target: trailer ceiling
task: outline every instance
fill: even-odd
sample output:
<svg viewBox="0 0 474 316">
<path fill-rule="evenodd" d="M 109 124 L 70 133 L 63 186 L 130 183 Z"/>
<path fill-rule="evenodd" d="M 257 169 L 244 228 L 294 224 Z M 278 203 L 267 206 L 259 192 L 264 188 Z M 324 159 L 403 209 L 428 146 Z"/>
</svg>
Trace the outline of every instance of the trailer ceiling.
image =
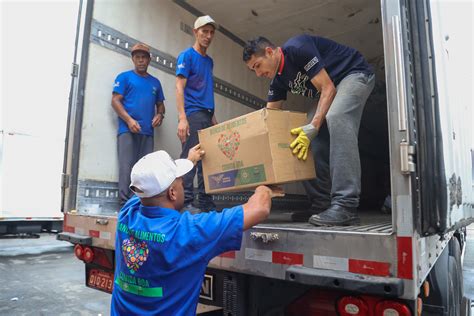
<svg viewBox="0 0 474 316">
<path fill-rule="evenodd" d="M 318 35 L 332 39 L 338 42 L 358 49 L 380 73 L 383 68 L 383 46 L 380 0 L 261 0 L 257 1 L 251 0 L 228 0 L 224 1 L 208 0 L 188 0 L 186 2 L 200 11 L 211 16 L 220 24 L 242 39 L 247 40 L 259 35 L 265 36 L 276 44 L 281 45 L 291 36 L 303 33 Z"/>
</svg>

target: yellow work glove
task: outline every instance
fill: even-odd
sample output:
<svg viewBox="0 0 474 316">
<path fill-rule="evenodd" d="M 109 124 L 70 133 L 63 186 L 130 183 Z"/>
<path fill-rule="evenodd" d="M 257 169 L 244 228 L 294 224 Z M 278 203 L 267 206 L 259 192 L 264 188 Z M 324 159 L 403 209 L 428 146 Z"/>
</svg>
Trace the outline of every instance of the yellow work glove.
<svg viewBox="0 0 474 316">
<path fill-rule="evenodd" d="M 307 124 L 307 125 L 292 129 L 291 132 L 292 135 L 297 135 L 296 139 L 290 144 L 290 148 L 293 149 L 293 154 L 297 154 L 298 159 L 302 159 L 305 161 L 307 158 L 310 143 L 313 138 L 317 136 L 318 130 L 311 124 Z"/>
</svg>

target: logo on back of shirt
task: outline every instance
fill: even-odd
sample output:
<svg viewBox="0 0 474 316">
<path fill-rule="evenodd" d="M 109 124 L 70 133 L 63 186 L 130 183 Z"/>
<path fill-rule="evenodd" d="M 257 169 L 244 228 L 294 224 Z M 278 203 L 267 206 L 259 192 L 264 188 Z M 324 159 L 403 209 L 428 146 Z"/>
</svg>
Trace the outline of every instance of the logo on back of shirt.
<svg viewBox="0 0 474 316">
<path fill-rule="evenodd" d="M 126 265 L 132 275 L 139 270 L 139 269 L 146 261 L 148 257 L 149 251 L 147 243 L 144 241 L 140 241 L 136 239 L 132 236 L 127 239 L 123 240 L 122 245 L 122 252 Z"/>
<path fill-rule="evenodd" d="M 308 88 L 306 85 L 309 79 L 309 77 L 301 72 L 298 72 L 294 80 L 293 81 L 289 81 L 288 85 L 292 94 L 299 94 L 307 97 L 314 98 L 315 94 L 313 90 Z"/>
<path fill-rule="evenodd" d="M 152 94 L 156 96 L 157 94 L 157 87 L 153 87 L 153 89 Z"/>
</svg>

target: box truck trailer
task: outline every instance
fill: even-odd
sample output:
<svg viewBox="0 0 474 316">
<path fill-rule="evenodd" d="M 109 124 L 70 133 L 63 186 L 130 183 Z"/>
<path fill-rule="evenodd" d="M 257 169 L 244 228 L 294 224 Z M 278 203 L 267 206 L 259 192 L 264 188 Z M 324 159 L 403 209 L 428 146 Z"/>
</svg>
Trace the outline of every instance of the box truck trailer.
<svg viewBox="0 0 474 316">
<path fill-rule="evenodd" d="M 63 193 L 64 231 L 58 238 L 74 243 L 76 255 L 85 262 L 86 285 L 110 293 L 113 287 L 115 226 L 119 204 L 117 189 L 116 116 L 110 105 L 113 80 L 117 74 L 131 68 L 130 49 L 137 42 L 144 42 L 151 47 L 150 73 L 160 79 L 164 90 L 167 113 L 163 125 L 155 130 L 155 149 L 164 149 L 177 158 L 181 148 L 178 138 L 175 99 L 175 71 L 177 54 L 194 43 L 191 25 L 197 16 L 209 14 L 220 24 L 208 53 L 214 60 L 214 85 L 217 119 L 221 122 L 265 107 L 269 81 L 257 79 L 242 61 L 242 49 L 246 39 L 262 34 L 279 45 L 293 35 L 305 33 L 323 36 L 358 49 L 375 69 L 377 84 L 367 103 L 360 128 L 359 143 L 362 171 L 362 191 L 359 212 L 361 225 L 338 227 L 318 227 L 294 219 L 309 205 L 300 184 L 285 185 L 286 197 L 275 199 L 269 219 L 245 232 L 240 251 L 225 253 L 211 260 L 201 290 L 201 303 L 222 307 L 224 315 L 422 315 L 465 315 L 470 302 L 463 295 L 462 260 L 466 237 L 464 228 L 474 220 L 472 94 L 473 38 L 472 29 L 464 26 L 472 22 L 472 4 L 467 2 L 384 0 L 330 1 L 204 1 L 200 0 L 96 1 L 82 1 L 72 95 L 69 111 Z M 242 192 L 212 195 L 219 209 L 245 202 L 250 194 Z M 285 109 L 306 111 L 316 102 L 289 95 Z"/>
</svg>

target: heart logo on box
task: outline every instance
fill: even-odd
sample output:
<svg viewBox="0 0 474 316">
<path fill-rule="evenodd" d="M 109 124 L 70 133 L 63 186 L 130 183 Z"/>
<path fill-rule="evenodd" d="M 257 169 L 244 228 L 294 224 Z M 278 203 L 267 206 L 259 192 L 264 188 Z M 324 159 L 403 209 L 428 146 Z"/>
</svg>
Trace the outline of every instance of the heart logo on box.
<svg viewBox="0 0 474 316">
<path fill-rule="evenodd" d="M 149 252 L 148 246 L 147 246 L 146 242 L 142 241 L 138 241 L 133 237 L 128 238 L 130 239 L 125 239 L 122 243 L 122 253 L 129 271 L 133 274 L 138 271 L 138 270 L 143 264 L 147 259 Z"/>
<path fill-rule="evenodd" d="M 221 134 L 218 140 L 218 146 L 221 151 L 228 159 L 232 160 L 234 157 L 239 147 L 240 143 L 240 135 L 238 132 L 234 131 L 235 132 L 229 132 L 226 134 Z"/>
</svg>

